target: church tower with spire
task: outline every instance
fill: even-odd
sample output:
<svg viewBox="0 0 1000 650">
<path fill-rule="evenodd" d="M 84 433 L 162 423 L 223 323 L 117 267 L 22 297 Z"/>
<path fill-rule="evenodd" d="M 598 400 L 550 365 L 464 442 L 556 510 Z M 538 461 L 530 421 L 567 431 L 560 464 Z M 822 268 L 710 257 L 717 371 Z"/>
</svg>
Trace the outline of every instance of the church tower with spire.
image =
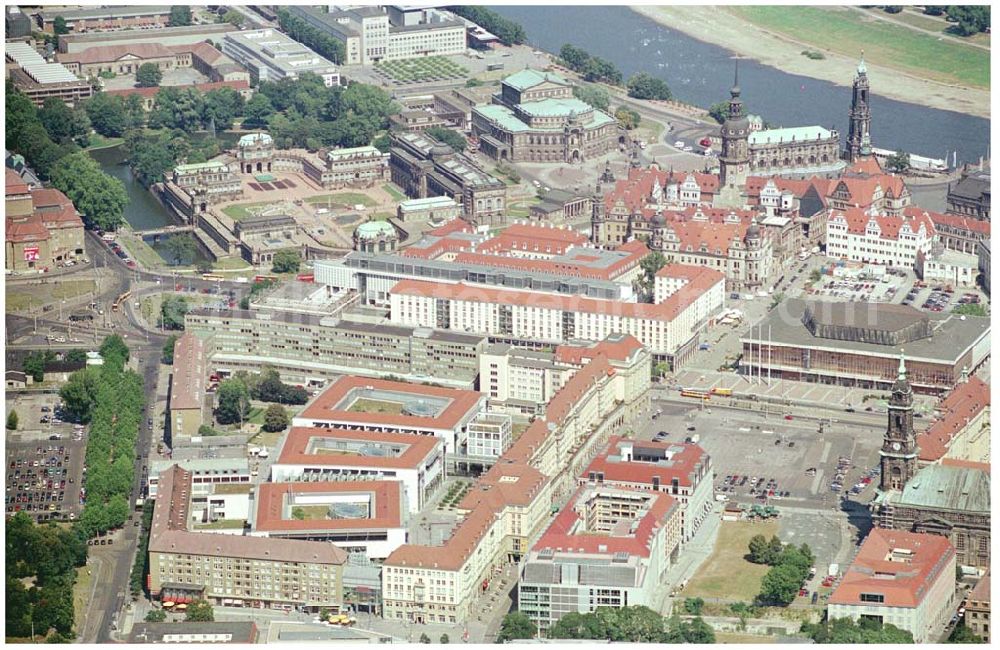
<svg viewBox="0 0 1000 650">
<path fill-rule="evenodd" d="M 738 59 L 736 65 L 734 84 L 730 91 L 731 95 L 726 119 L 721 128 L 721 136 L 722 144 L 719 158 L 720 170 L 720 182 L 719 205 L 729 207 L 741 207 L 744 201 L 742 196 L 749 170 L 750 162 L 749 143 L 750 123 L 744 109 L 738 78 Z"/>
<path fill-rule="evenodd" d="M 913 478 L 917 471 L 918 450 L 913 423 L 913 392 L 906 376 L 905 358 L 901 352 L 899 364 L 898 377 L 893 386 L 888 408 L 888 424 L 880 454 L 881 472 L 880 491 L 885 492 L 896 490 L 902 490 L 908 481 Z"/>
<path fill-rule="evenodd" d="M 853 83 L 853 91 L 851 108 L 849 116 L 849 128 L 846 146 L 844 152 L 844 159 L 852 163 L 856 161 L 863 155 L 862 150 L 864 143 L 867 142 L 870 153 L 870 129 L 871 113 L 869 99 L 869 83 L 863 51 Z"/>
</svg>

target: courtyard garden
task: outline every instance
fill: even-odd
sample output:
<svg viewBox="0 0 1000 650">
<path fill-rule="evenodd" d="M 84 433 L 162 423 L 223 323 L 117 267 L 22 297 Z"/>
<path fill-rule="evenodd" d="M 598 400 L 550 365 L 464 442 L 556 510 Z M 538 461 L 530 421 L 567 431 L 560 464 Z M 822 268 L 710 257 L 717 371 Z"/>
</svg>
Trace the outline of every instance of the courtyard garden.
<svg viewBox="0 0 1000 650">
<path fill-rule="evenodd" d="M 375 68 L 383 76 L 400 83 L 409 83 L 433 81 L 441 81 L 468 76 L 468 69 L 444 57 L 438 56 L 421 58 L 395 61 L 382 61 L 376 64 Z"/>
</svg>

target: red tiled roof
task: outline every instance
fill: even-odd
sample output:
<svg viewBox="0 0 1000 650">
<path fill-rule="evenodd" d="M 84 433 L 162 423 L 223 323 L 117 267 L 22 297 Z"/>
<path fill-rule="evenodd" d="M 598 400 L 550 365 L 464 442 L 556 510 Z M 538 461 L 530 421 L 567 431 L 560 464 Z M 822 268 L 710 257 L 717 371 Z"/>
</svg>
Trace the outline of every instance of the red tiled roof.
<svg viewBox="0 0 1000 650">
<path fill-rule="evenodd" d="M 678 506 L 677 501 L 665 493 L 653 492 L 647 493 L 652 503 L 647 513 L 638 521 L 638 525 L 633 534 L 623 535 L 584 533 L 572 533 L 573 529 L 582 518 L 580 513 L 574 507 L 585 491 L 594 489 L 586 486 L 578 489 L 569 502 L 560 512 L 532 549 L 538 551 L 548 548 L 581 553 L 610 555 L 621 551 L 633 556 L 649 557 L 652 538 L 658 528 L 665 524 L 670 515 Z"/>
<path fill-rule="evenodd" d="M 25 195 L 29 193 L 29 186 L 23 180 L 17 172 L 10 168 L 5 168 L 5 196 L 9 197 Z"/>
<path fill-rule="evenodd" d="M 40 216 L 45 226 L 49 228 L 81 228 L 85 225 L 77 213 L 73 204 L 62 192 L 56 189 L 40 189 L 32 191 L 32 199 L 36 211 Z"/>
<path fill-rule="evenodd" d="M 933 222 L 927 212 L 921 211 L 912 211 L 902 216 L 877 215 L 873 217 L 868 210 L 858 207 L 852 207 L 845 210 L 832 210 L 828 222 L 835 223 L 842 216 L 847 225 L 848 232 L 858 235 L 864 235 L 869 222 L 874 218 L 880 229 L 880 238 L 894 240 L 899 238 L 899 234 L 906 223 L 914 234 L 918 232 L 924 226 L 927 238 L 932 238 L 936 233 Z"/>
<path fill-rule="evenodd" d="M 968 231 L 972 233 L 989 237 L 990 235 L 990 222 L 964 217 L 959 215 L 943 214 L 929 211 L 925 211 L 920 208 L 914 206 L 910 206 L 904 209 L 904 214 L 916 213 L 923 212 L 928 214 L 935 226 L 945 226 L 950 228 Z"/>
<path fill-rule="evenodd" d="M 919 460 L 933 462 L 942 458 L 946 453 L 954 437 L 967 426 L 969 422 L 990 405 L 990 386 L 974 375 L 968 381 L 957 385 L 942 401 L 936 408 L 943 416 L 931 425 L 928 430 L 918 435 Z"/>
<path fill-rule="evenodd" d="M 192 474 L 176 465 L 172 466 L 160 474 L 149 543 L 149 552 L 218 557 L 247 558 L 279 562 L 320 563 L 324 564 L 343 565 L 347 559 L 347 552 L 330 543 L 299 540 L 275 539 L 264 537 L 193 532 L 187 530 L 192 490 Z"/>
<path fill-rule="evenodd" d="M 658 477 L 660 484 L 669 485 L 676 478 L 679 486 L 694 488 L 699 468 L 703 473 L 711 462 L 708 453 L 697 444 L 687 443 L 663 443 L 627 440 L 619 436 L 612 436 L 604 451 L 596 456 L 580 478 L 587 479 L 591 473 L 603 473 L 606 482 L 652 485 L 654 477 Z M 609 456 L 618 456 L 621 442 L 631 443 L 635 446 L 665 453 L 669 450 L 674 450 L 669 463 L 657 464 L 640 461 L 609 460 Z"/>
<path fill-rule="evenodd" d="M 591 361 L 601 354 L 607 356 L 609 360 L 626 361 L 635 353 L 643 348 L 643 344 L 630 334 L 622 334 L 613 339 L 609 337 L 597 343 L 587 345 L 579 344 L 562 344 L 557 346 L 554 353 L 555 359 L 562 363 L 568 363 L 576 365 L 582 365 Z"/>
<path fill-rule="evenodd" d="M 914 533 L 874 528 L 862 545 L 857 555 L 828 601 L 831 604 L 854 605 L 860 606 L 870 604 L 861 602 L 861 594 L 881 594 L 885 600 L 877 606 L 917 608 L 938 578 L 954 582 L 953 570 L 942 576 L 948 562 L 955 558 L 955 551 L 947 537 L 933 534 Z M 902 549 L 912 552 L 907 561 L 891 561 L 893 551 Z"/>
<path fill-rule="evenodd" d="M 458 426 L 460 421 L 480 405 L 483 395 L 476 391 L 429 386 L 379 379 L 350 376 L 341 376 L 304 408 L 298 417 L 314 421 L 331 421 L 378 425 L 423 427 L 435 429 L 452 429 Z M 369 388 L 407 394 L 415 397 L 426 396 L 446 399 L 451 401 L 437 417 L 423 417 L 400 414 L 353 412 L 339 407 L 341 402 L 354 390 Z"/>
<path fill-rule="evenodd" d="M 372 467 L 399 469 L 416 469 L 426 462 L 439 446 L 444 445 L 438 437 L 414 434 L 366 431 L 319 427 L 292 427 L 287 435 L 276 463 L 296 465 Z M 345 453 L 310 453 L 308 449 L 309 441 L 315 438 L 323 438 L 337 440 L 406 445 L 405 450 L 398 456 L 364 456 Z"/>
<path fill-rule="evenodd" d="M 202 409 L 203 405 L 207 369 L 203 342 L 193 333 L 187 332 L 177 340 L 175 346 L 170 399 L 170 409 Z"/>
<path fill-rule="evenodd" d="M 983 576 L 977 583 L 969 595 L 968 600 L 988 604 L 990 603 L 990 568 L 986 572 Z"/>
<path fill-rule="evenodd" d="M 875 156 L 866 156 L 860 158 L 849 166 L 844 172 L 844 174 L 863 175 L 879 175 L 884 173 L 880 164 Z"/>
<path fill-rule="evenodd" d="M 990 474 L 991 470 L 991 464 L 973 461 L 950 458 L 943 458 L 940 462 L 941 465 L 959 467 L 981 471 Z"/>
<path fill-rule="evenodd" d="M 18 243 L 37 242 L 48 240 L 50 236 L 49 232 L 42 222 L 40 215 L 36 213 L 32 215 L 24 217 L 7 217 L 5 236 L 6 241 Z"/>
<path fill-rule="evenodd" d="M 199 92 L 204 93 L 214 90 L 226 87 L 231 88 L 237 91 L 246 90 L 250 88 L 249 82 L 243 80 L 228 81 L 210 82 L 197 84 L 178 86 L 171 86 L 179 89 L 192 88 Z M 109 95 L 126 96 L 136 94 L 147 98 L 156 96 L 161 87 L 150 87 L 148 88 L 131 88 L 103 91 Z"/>
<path fill-rule="evenodd" d="M 702 195 L 701 200 L 708 200 L 708 196 L 717 192 L 719 187 L 719 178 L 712 174 L 667 170 L 662 170 L 651 167 L 643 169 L 633 168 L 629 170 L 627 179 L 618 180 L 615 185 L 604 197 L 606 209 L 610 209 L 620 200 L 630 212 L 636 213 L 649 202 L 655 182 L 659 182 L 660 187 L 665 189 L 668 184 L 675 183 L 679 185 L 683 184 L 688 177 L 692 177 L 698 185 Z"/>
<path fill-rule="evenodd" d="M 467 516 L 460 522 L 450 538 L 442 546 L 430 546 L 407 544 L 395 549 L 384 562 L 384 566 L 410 566 L 436 568 L 443 570 L 458 570 L 477 548 L 480 541 L 507 505 L 527 505 L 537 498 L 547 479 L 538 471 L 522 464 L 511 464 L 501 458 L 462 501 L 460 508 L 471 508 Z"/>
<path fill-rule="evenodd" d="M 448 284 L 429 281 L 408 279 L 401 280 L 394 285 L 390 293 L 467 301 L 506 304 L 567 311 L 603 314 L 653 320 L 670 321 L 688 307 L 707 290 L 725 278 L 722 274 L 709 268 L 705 270 L 681 289 L 659 304 L 637 303 L 589 298 L 576 295 L 552 294 L 520 290 L 512 290 L 463 284 Z"/>
<path fill-rule="evenodd" d="M 257 504 L 254 531 L 285 532 L 322 530 L 327 531 L 337 530 L 398 528 L 403 525 L 401 515 L 401 490 L 399 481 L 351 481 L 284 483 L 263 483 L 258 487 L 256 496 Z M 358 494 L 369 499 L 375 506 L 367 518 L 345 519 L 299 520 L 285 515 L 286 495 L 305 493 L 329 493 L 339 495 Z"/>
<path fill-rule="evenodd" d="M 91 47 L 81 51 L 69 53 L 57 53 L 57 60 L 61 63 L 77 63 L 82 65 L 117 61 L 129 55 L 139 59 L 166 58 L 173 58 L 176 52 L 160 43 L 137 43 L 135 44 L 113 45 Z"/>
</svg>

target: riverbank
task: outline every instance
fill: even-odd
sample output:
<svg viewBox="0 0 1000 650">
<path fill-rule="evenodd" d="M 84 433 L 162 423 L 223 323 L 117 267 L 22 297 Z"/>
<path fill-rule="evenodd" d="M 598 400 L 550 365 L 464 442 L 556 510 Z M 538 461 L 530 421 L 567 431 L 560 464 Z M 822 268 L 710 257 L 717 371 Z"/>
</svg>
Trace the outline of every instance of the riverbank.
<svg viewBox="0 0 1000 650">
<path fill-rule="evenodd" d="M 632 10 L 664 26 L 675 29 L 699 40 L 722 47 L 787 73 L 801 75 L 849 87 L 853 80 L 859 55 L 847 55 L 845 48 L 860 51 L 853 43 L 832 40 L 826 43 L 798 40 L 784 33 L 769 30 L 735 13 L 743 7 L 687 6 L 632 6 Z M 986 118 L 990 117 L 990 89 L 918 78 L 904 67 L 886 65 L 886 61 L 894 61 L 891 51 L 872 43 L 866 61 L 874 93 L 905 102 Z M 806 49 L 823 51 L 824 60 L 813 60 L 801 54 Z M 942 48 L 962 48 L 957 44 L 942 44 Z M 932 73 L 947 79 L 942 73 Z"/>
</svg>

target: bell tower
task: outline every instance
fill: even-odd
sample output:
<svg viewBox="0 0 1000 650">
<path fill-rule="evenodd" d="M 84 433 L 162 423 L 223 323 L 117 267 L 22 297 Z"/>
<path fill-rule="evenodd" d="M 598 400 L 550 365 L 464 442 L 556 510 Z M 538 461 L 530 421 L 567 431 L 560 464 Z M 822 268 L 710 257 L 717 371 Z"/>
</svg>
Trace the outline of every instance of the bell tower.
<svg viewBox="0 0 1000 650">
<path fill-rule="evenodd" d="M 739 208 L 743 203 L 743 192 L 749 170 L 750 159 L 749 148 L 749 120 L 745 112 L 738 80 L 738 59 L 736 63 L 734 84 L 730 91 L 731 97 L 729 103 L 727 116 L 721 128 L 721 136 L 722 144 L 719 158 L 720 172 L 720 193 L 718 199 L 718 205 Z"/>
<path fill-rule="evenodd" d="M 906 377 L 905 358 L 901 351 L 900 357 L 898 377 L 893 386 L 888 408 L 888 419 L 887 428 L 880 454 L 881 472 L 880 490 L 884 492 L 895 490 L 902 490 L 906 483 L 916 474 L 918 450 L 913 424 L 913 391 Z"/>
<path fill-rule="evenodd" d="M 849 117 L 849 128 L 847 140 L 843 156 L 848 162 L 856 162 L 862 154 L 862 145 L 866 140 L 870 146 L 870 129 L 871 113 L 869 99 L 869 82 L 863 51 L 853 84 L 852 102 Z"/>
</svg>

